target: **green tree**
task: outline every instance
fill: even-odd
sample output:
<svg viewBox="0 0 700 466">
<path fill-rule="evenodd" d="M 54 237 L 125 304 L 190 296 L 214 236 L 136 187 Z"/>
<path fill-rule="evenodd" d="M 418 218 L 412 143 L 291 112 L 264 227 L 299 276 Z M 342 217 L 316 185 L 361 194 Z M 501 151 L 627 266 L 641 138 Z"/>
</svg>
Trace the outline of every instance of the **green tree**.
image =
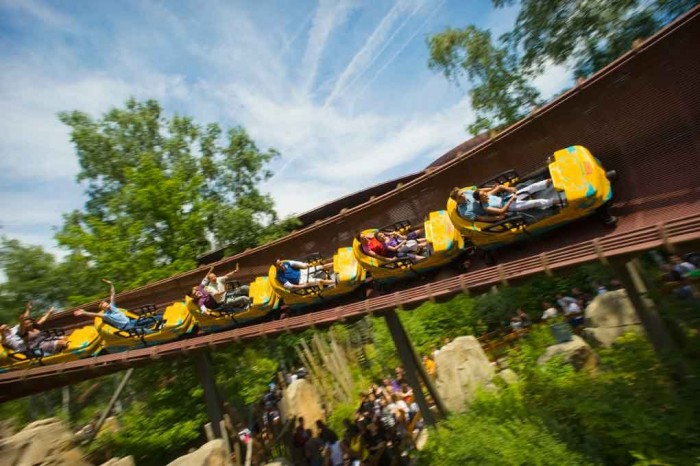
<svg viewBox="0 0 700 466">
<path fill-rule="evenodd" d="M 698 0 L 658 0 L 650 2 L 634 0 L 492 0 L 497 9 L 509 5 L 518 5 L 520 9 L 513 29 L 494 41 L 488 32 L 469 25 L 462 29 L 449 28 L 428 38 L 430 53 L 429 67 L 444 74 L 448 79 L 457 82 L 465 76 L 471 85 L 469 93 L 476 116 L 475 122 L 468 127 L 472 135 L 488 129 L 512 124 L 520 119 L 535 106 L 542 104 L 537 90 L 528 83 L 545 71 L 547 65 L 555 64 L 569 67 L 575 77 L 588 76 L 629 50 L 635 39 L 646 38 L 698 3 Z"/>
<path fill-rule="evenodd" d="M 522 73 L 518 58 L 505 47 L 494 44 L 490 33 L 470 25 L 463 29 L 448 29 L 429 38 L 430 57 L 429 68 L 442 72 L 452 82 L 459 82 L 460 78 L 466 77 L 472 85 L 469 91 L 473 108 L 476 112 L 476 121 L 467 128 L 474 135 L 488 129 L 505 124 L 510 124 L 520 119 L 530 111 L 532 107 L 541 103 L 538 92 L 530 83 L 529 75 Z"/>
<path fill-rule="evenodd" d="M 152 100 L 141 102 L 130 99 L 123 108 L 114 108 L 97 120 L 80 111 L 59 114 L 60 120 L 71 128 L 71 136 L 81 167 L 77 180 L 87 184 L 87 202 L 84 208 L 65 215 L 65 224 L 57 236 L 59 243 L 70 251 L 75 258 L 85 261 L 94 281 L 100 275 L 111 277 L 124 288 L 136 286 L 192 268 L 198 255 L 215 246 L 232 243 L 231 253 L 239 252 L 275 235 L 283 234 L 295 225 L 290 219 L 279 225 L 272 199 L 259 191 L 258 184 L 272 176 L 266 165 L 279 154 L 273 149 L 261 152 L 242 127 L 232 128 L 225 132 L 216 124 L 202 126 L 183 116 L 164 117 L 160 105 Z"/>
<path fill-rule="evenodd" d="M 36 313 L 45 311 L 50 306 L 63 306 L 73 298 L 92 294 L 96 291 L 93 285 L 81 278 L 83 269 L 74 257 L 69 256 L 59 263 L 53 255 L 39 246 L 25 245 L 14 239 L 1 238 L 0 243 L 0 266 L 6 278 L 0 284 L 0 322 L 14 323 L 19 312 L 23 310 L 26 302 L 32 300 Z"/>
</svg>

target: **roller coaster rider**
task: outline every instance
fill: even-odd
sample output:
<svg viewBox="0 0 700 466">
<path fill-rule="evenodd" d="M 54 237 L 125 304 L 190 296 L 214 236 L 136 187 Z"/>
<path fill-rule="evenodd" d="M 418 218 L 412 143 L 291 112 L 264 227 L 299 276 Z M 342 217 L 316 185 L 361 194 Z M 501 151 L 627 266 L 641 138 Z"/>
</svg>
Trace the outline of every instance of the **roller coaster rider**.
<svg viewBox="0 0 700 466">
<path fill-rule="evenodd" d="M 162 322 L 162 316 L 158 315 L 151 316 L 147 319 L 133 319 L 129 317 L 120 309 L 116 306 L 115 295 L 115 289 L 113 283 L 103 277 L 102 281 L 110 286 L 110 296 L 109 301 L 103 300 L 99 305 L 100 313 L 95 313 L 79 309 L 73 312 L 74 316 L 80 316 L 99 317 L 107 324 L 120 330 L 131 330 L 137 328 L 143 328 L 143 333 L 150 333 L 153 324 Z"/>
<path fill-rule="evenodd" d="M 209 268 L 208 272 L 202 282 L 204 289 L 215 301 L 214 307 L 208 307 L 211 309 L 222 306 L 227 306 L 237 308 L 246 308 L 250 306 L 251 300 L 249 297 L 249 286 L 245 285 L 236 287 L 234 290 L 227 291 L 226 284 L 232 279 L 233 275 L 239 271 L 239 266 L 237 262 L 235 269 L 222 277 L 217 277 L 213 272 L 213 266 Z"/>
<path fill-rule="evenodd" d="M 332 262 L 318 266 L 311 265 L 305 262 L 288 260 L 277 259 L 274 264 L 277 270 L 276 278 L 286 289 L 295 289 L 321 285 L 332 286 L 336 284 L 335 280 L 318 278 L 316 275 L 320 272 L 324 272 L 331 275 L 333 264 Z"/>
</svg>

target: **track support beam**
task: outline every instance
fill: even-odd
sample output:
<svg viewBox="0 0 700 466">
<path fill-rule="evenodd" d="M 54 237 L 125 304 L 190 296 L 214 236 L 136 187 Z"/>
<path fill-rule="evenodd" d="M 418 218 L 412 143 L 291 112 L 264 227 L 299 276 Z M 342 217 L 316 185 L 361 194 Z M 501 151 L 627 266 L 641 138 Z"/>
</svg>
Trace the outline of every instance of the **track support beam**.
<svg viewBox="0 0 700 466">
<path fill-rule="evenodd" d="M 223 419 L 223 404 L 215 380 L 215 374 L 211 358 L 207 352 L 202 351 L 195 353 L 194 358 L 195 366 L 202 386 L 204 390 L 204 395 L 208 417 L 210 421 L 214 436 L 221 439 L 222 435 L 220 426 Z"/>
<path fill-rule="evenodd" d="M 435 418 L 422 391 L 421 385 L 418 377 L 419 371 L 416 365 L 413 349 L 406 335 L 402 325 L 395 310 L 390 310 L 385 315 L 385 319 L 393 340 L 396 347 L 406 375 L 407 380 L 412 389 L 423 418 L 427 425 L 431 426 L 435 425 Z"/>
<path fill-rule="evenodd" d="M 681 382 L 685 379 L 686 373 L 683 363 L 671 356 L 678 353 L 679 348 L 658 312 L 654 303 L 647 295 L 648 290 L 644 281 L 638 259 L 612 261 L 612 266 L 618 278 L 626 290 L 628 296 L 638 315 L 647 336 L 660 360 L 665 363 L 670 364 L 669 368 L 677 382 Z"/>
</svg>

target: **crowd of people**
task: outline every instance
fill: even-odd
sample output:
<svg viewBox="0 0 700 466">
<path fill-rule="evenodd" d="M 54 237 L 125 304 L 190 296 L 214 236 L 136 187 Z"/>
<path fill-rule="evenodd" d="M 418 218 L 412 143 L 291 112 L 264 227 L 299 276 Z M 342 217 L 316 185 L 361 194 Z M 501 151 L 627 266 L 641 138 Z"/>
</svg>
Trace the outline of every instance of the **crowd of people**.
<svg viewBox="0 0 700 466">
<path fill-rule="evenodd" d="M 540 322 L 555 322 L 563 319 L 570 325 L 574 332 L 578 332 L 583 326 L 585 322 L 585 309 L 595 297 L 606 293 L 610 290 L 614 290 L 622 288 L 621 283 L 617 280 L 613 279 L 608 286 L 602 284 L 594 281 L 591 285 L 591 292 L 585 291 L 576 287 L 572 288 L 568 294 L 560 293 L 555 296 L 555 299 L 542 301 L 542 307 L 543 311 L 541 315 L 537 315 L 533 318 L 521 308 L 516 309 L 515 314 L 511 317 L 510 324 L 511 331 L 520 332 L 529 328 L 533 323 Z"/>
<path fill-rule="evenodd" d="M 676 254 L 671 255 L 668 261 L 665 261 L 661 258 L 659 262 L 661 269 L 664 273 L 663 278 L 667 283 L 672 284 L 674 293 L 681 299 L 688 299 L 700 297 L 696 284 L 700 276 L 700 253 L 690 253 L 683 256 Z"/>
<path fill-rule="evenodd" d="M 394 376 L 383 379 L 381 383 L 373 384 L 367 390 L 360 393 L 359 405 L 351 418 L 343 419 L 344 431 L 341 437 L 321 421 L 316 421 L 316 434 L 305 425 L 305 420 L 300 418 L 293 434 L 293 453 L 295 464 L 303 466 L 395 466 L 408 464 L 409 452 L 415 448 L 414 436 L 422 427 L 422 419 L 411 389 L 406 381 L 404 369 L 397 367 Z"/>
</svg>

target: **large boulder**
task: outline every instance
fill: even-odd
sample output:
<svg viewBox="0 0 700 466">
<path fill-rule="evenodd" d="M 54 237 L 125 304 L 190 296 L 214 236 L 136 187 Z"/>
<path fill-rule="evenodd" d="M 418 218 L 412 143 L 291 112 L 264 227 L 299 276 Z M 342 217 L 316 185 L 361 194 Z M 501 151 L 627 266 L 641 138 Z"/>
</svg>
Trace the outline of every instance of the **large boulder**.
<svg viewBox="0 0 700 466">
<path fill-rule="evenodd" d="M 584 370 L 595 371 L 599 364 L 599 359 L 597 355 L 587 343 L 583 339 L 578 336 L 574 335 L 571 341 L 552 345 L 548 347 L 543 355 L 538 358 L 538 364 L 544 364 L 559 355 L 563 356 L 564 360 L 570 363 L 577 370 Z"/>
<path fill-rule="evenodd" d="M 123 458 L 113 458 L 102 464 L 101 466 L 135 466 L 135 462 L 133 456 L 128 456 Z"/>
<path fill-rule="evenodd" d="M 314 423 L 318 420 L 325 421 L 325 413 L 322 407 L 323 403 L 320 395 L 315 386 L 305 379 L 299 379 L 292 382 L 286 389 L 280 404 L 280 410 L 282 418 L 286 420 L 296 417 L 304 417 L 306 428 L 310 428 L 315 432 L 316 427 Z"/>
<path fill-rule="evenodd" d="M 448 410 L 459 412 L 463 412 L 474 397 L 477 390 L 491 381 L 495 374 L 494 368 L 488 359 L 478 340 L 472 336 L 463 336 L 457 338 L 442 348 L 436 357 L 436 361 L 438 369 L 437 373 L 436 388 Z"/>
<path fill-rule="evenodd" d="M 585 311 L 586 323 L 584 334 L 587 338 L 605 347 L 610 347 L 618 337 L 630 331 L 641 332 L 640 321 L 636 312 L 624 289 L 612 291 L 596 297 L 588 306 Z"/>
<path fill-rule="evenodd" d="M 168 464 L 168 466 L 225 466 L 227 461 L 224 443 L 223 439 L 215 439 L 205 444 L 197 450 L 181 457 Z"/>
<path fill-rule="evenodd" d="M 17 466 L 54 465 L 67 465 L 86 466 L 90 465 L 83 458 L 83 454 L 73 446 L 73 434 L 66 425 L 56 418 L 48 418 L 30 423 L 24 429 L 9 437 L 0 440 L 0 463 Z"/>
<path fill-rule="evenodd" d="M 518 382 L 519 379 L 517 375 L 513 370 L 509 368 L 505 368 L 498 373 L 498 375 L 503 382 L 507 385 L 512 385 Z"/>
<path fill-rule="evenodd" d="M 6 420 L 0 420 L 0 439 L 3 439 L 12 436 L 16 431 L 13 419 L 8 419 Z"/>
</svg>

